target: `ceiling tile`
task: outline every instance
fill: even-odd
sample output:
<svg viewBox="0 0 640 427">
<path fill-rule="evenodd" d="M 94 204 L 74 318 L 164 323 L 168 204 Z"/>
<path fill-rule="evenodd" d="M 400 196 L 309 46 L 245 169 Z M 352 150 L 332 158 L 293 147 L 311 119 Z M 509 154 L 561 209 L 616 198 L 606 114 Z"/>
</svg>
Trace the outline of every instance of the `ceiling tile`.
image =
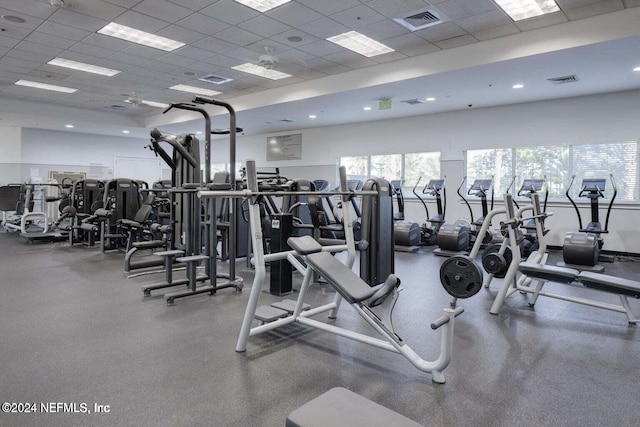
<svg viewBox="0 0 640 427">
<path fill-rule="evenodd" d="M 600 2 L 603 0 L 555 0 L 562 10 L 565 11 L 569 9 L 579 7 L 590 4 Z"/>
<path fill-rule="evenodd" d="M 208 37 L 192 44 L 193 46 L 198 47 L 202 49 L 208 50 L 215 53 L 224 53 L 237 48 L 237 45 L 224 41 L 214 37 Z"/>
<path fill-rule="evenodd" d="M 335 53 L 341 52 L 344 49 L 338 45 L 334 43 L 329 42 L 325 40 L 318 40 L 318 41 L 299 47 L 299 49 L 303 51 L 311 54 L 315 56 L 320 57 Z"/>
<path fill-rule="evenodd" d="M 199 12 L 208 16 L 213 17 L 229 24 L 236 25 L 249 19 L 260 16 L 260 12 L 240 4 L 232 0 L 220 0 L 210 6 L 203 9 Z"/>
<path fill-rule="evenodd" d="M 324 16 L 310 8 L 296 2 L 292 2 L 284 7 L 279 7 L 265 13 L 265 15 L 284 23 L 290 26 L 295 27 L 323 18 Z"/>
<path fill-rule="evenodd" d="M 358 31 L 363 34 L 378 41 L 408 33 L 408 30 L 394 21 L 392 20 L 385 20 L 366 26 L 359 28 Z"/>
<path fill-rule="evenodd" d="M 235 27 L 231 27 L 215 34 L 215 37 L 227 42 L 235 44 L 239 46 L 245 46 L 249 44 L 254 43 L 262 38 L 256 34 L 247 31 L 241 28 Z"/>
<path fill-rule="evenodd" d="M 91 17 L 78 13 L 68 9 L 58 9 L 52 16 L 50 20 L 57 23 L 84 30 L 94 32 L 105 26 L 110 21 Z"/>
<path fill-rule="evenodd" d="M 230 25 L 220 20 L 197 13 L 189 16 L 177 22 L 176 24 L 182 27 L 208 35 L 212 35 L 230 27 Z"/>
<path fill-rule="evenodd" d="M 526 31 L 538 28 L 546 27 L 552 25 L 553 25 L 568 21 L 566 17 L 562 12 L 556 12 L 524 20 L 513 23 L 522 31 Z"/>
<path fill-rule="evenodd" d="M 38 18 L 19 13 L 14 13 L 14 12 L 4 8 L 0 8 L 0 16 L 17 16 L 25 20 L 21 23 L 14 23 L 8 20 L 2 19 L 2 26 L 5 30 L 13 28 L 17 31 L 29 30 L 33 30 L 35 29 L 44 22 L 43 20 Z"/>
<path fill-rule="evenodd" d="M 327 16 L 356 6 L 361 3 L 357 0 L 297 0 L 298 2 L 303 4 Z"/>
<path fill-rule="evenodd" d="M 51 6 L 43 2 L 19 0 L 2 0 L 2 7 L 3 9 L 43 19 L 47 18 L 51 15 L 53 10 Z M 6 14 L 3 11 L 2 14 Z"/>
<path fill-rule="evenodd" d="M 317 37 L 323 39 L 336 35 L 344 33 L 350 30 L 348 27 L 341 24 L 331 19 L 327 18 L 323 18 L 323 19 L 307 24 L 301 26 L 300 29 Z"/>
<path fill-rule="evenodd" d="M 105 2 L 113 4 L 127 8 L 130 8 L 134 6 L 138 3 L 142 1 L 143 0 L 102 0 Z"/>
<path fill-rule="evenodd" d="M 175 53 L 169 53 L 157 58 L 155 61 L 180 67 L 185 67 L 197 61 L 178 55 Z"/>
<path fill-rule="evenodd" d="M 206 38 L 206 36 L 200 32 L 196 32 L 180 26 L 174 25 L 170 25 L 170 26 L 158 32 L 157 35 L 179 41 L 187 44 L 191 44 L 198 40 Z"/>
<path fill-rule="evenodd" d="M 62 81 L 70 76 L 70 73 L 64 73 L 60 71 L 62 69 L 58 68 L 53 71 L 41 69 L 30 71 L 25 77 L 34 79 L 38 81 L 49 82 L 53 84 Z"/>
<path fill-rule="evenodd" d="M 0 37 L 0 47 L 11 48 L 15 46 L 19 43 L 21 39 L 6 37 Z"/>
<path fill-rule="evenodd" d="M 129 46 L 130 42 L 112 37 L 108 36 L 102 34 L 94 33 L 83 39 L 81 43 L 84 43 L 102 48 L 108 49 L 112 51 L 119 51 Z"/>
<path fill-rule="evenodd" d="M 412 33 L 395 37 L 390 39 L 384 40 L 384 43 L 388 46 L 400 52 L 410 56 L 414 56 L 426 54 L 438 51 L 442 50 L 441 49 L 419 37 Z"/>
<path fill-rule="evenodd" d="M 456 37 L 439 41 L 434 43 L 434 44 L 443 49 L 451 49 L 462 46 L 475 43 L 479 40 L 470 35 L 464 35 L 462 36 Z"/>
<path fill-rule="evenodd" d="M 335 53 L 328 55 L 322 58 L 340 65 L 354 69 L 366 67 L 371 66 L 376 64 L 376 62 L 359 54 L 343 49 L 343 52 Z"/>
<path fill-rule="evenodd" d="M 28 70 L 37 69 L 40 64 L 39 62 L 35 62 L 17 57 L 9 56 L 11 53 L 10 51 L 9 54 L 4 56 L 0 60 L 0 64 L 6 65 L 10 67 L 19 68 L 23 68 L 21 69 Z"/>
<path fill-rule="evenodd" d="M 196 60 L 202 60 L 214 56 L 215 54 L 209 51 L 190 46 L 186 46 L 181 48 L 174 51 L 175 54 L 181 56 Z"/>
<path fill-rule="evenodd" d="M 3 58 L 16 58 L 22 60 L 27 61 L 34 64 L 33 68 L 37 68 L 41 63 L 45 63 L 54 58 L 55 55 L 46 54 L 30 52 L 21 50 L 16 48 L 12 48 Z"/>
<path fill-rule="evenodd" d="M 174 22 L 190 15 L 194 12 L 189 9 L 182 7 L 164 0 L 145 0 L 135 6 L 132 10 L 149 16 L 169 22 Z"/>
<path fill-rule="evenodd" d="M 495 10 L 493 11 L 478 14 L 465 18 L 456 21 L 456 24 L 468 32 L 476 32 L 485 29 L 502 26 L 514 22 L 509 18 L 503 12 Z"/>
<path fill-rule="evenodd" d="M 357 30 L 362 27 L 384 21 L 388 20 L 388 18 L 369 7 L 361 4 L 357 6 L 335 14 L 331 15 L 331 19 L 348 27 Z"/>
<path fill-rule="evenodd" d="M 168 26 L 168 22 L 164 21 L 142 14 L 132 11 L 128 11 L 123 14 L 114 20 L 116 23 L 154 34 Z"/>
<path fill-rule="evenodd" d="M 291 27 L 276 20 L 263 15 L 247 20 L 237 26 L 266 38 L 267 38 L 273 35 L 278 34 L 291 29 Z"/>
<path fill-rule="evenodd" d="M 148 59 L 143 57 L 137 56 L 135 54 L 131 54 L 119 52 L 110 56 L 108 59 L 116 61 L 135 66 L 139 65 L 148 61 Z"/>
<path fill-rule="evenodd" d="M 624 9 L 624 6 L 621 0 L 607 0 L 571 9 L 565 11 L 565 15 L 571 20 L 575 20 L 612 12 Z"/>
<path fill-rule="evenodd" d="M 150 61 L 146 63 L 141 64 L 139 68 L 144 69 L 153 70 L 156 72 L 171 74 L 182 67 L 184 65 L 179 65 L 171 64 L 166 62 L 158 61 Z"/>
<path fill-rule="evenodd" d="M 455 20 L 490 11 L 498 10 L 498 6 L 491 0 L 450 0 L 437 5 L 437 9 L 444 13 L 450 19 Z"/>
<path fill-rule="evenodd" d="M 472 33 L 474 37 L 481 41 L 496 38 L 502 37 L 520 32 L 520 30 L 512 23 L 500 26 L 477 31 Z"/>
<path fill-rule="evenodd" d="M 46 56 L 55 56 L 59 54 L 62 50 L 62 49 L 52 47 L 41 44 L 28 41 L 23 41 L 17 45 L 16 48 L 25 51 L 42 55 Z"/>
<path fill-rule="evenodd" d="M 44 24 L 39 26 L 37 30 L 39 32 L 54 36 L 76 41 L 80 41 L 91 34 L 92 32 L 87 31 L 49 21 Z"/>
<path fill-rule="evenodd" d="M 122 7 L 101 1 L 86 1 L 74 0 L 71 6 L 75 12 L 95 18 L 102 20 L 111 21 L 126 11 L 126 9 Z"/>
<path fill-rule="evenodd" d="M 141 45 L 133 44 L 126 48 L 121 51 L 121 52 L 126 54 L 142 58 L 151 59 L 155 59 L 167 53 L 165 51 L 145 46 Z"/>
<path fill-rule="evenodd" d="M 414 34 L 428 41 L 433 42 L 460 36 L 467 34 L 465 31 L 455 24 L 451 22 L 445 22 L 440 24 L 420 30 L 414 32 Z"/>
<path fill-rule="evenodd" d="M 235 71 L 230 69 L 230 68 L 234 66 L 239 65 L 239 59 L 231 57 L 224 55 L 217 55 L 207 59 L 202 62 L 213 65 L 217 67 L 226 68 L 225 76 L 229 76 Z M 254 57 L 250 56 L 247 58 L 251 59 Z"/>
<path fill-rule="evenodd" d="M 407 55 L 397 51 L 393 52 L 391 52 L 386 54 L 380 55 L 370 58 L 372 60 L 377 63 L 384 63 L 391 62 L 407 58 L 409 56 Z"/>
<path fill-rule="evenodd" d="M 108 57 L 116 52 L 116 51 L 99 47 L 82 42 L 76 44 L 69 49 L 69 51 L 76 52 L 88 55 L 95 57 L 104 58 Z"/>
<path fill-rule="evenodd" d="M 171 2 L 190 9 L 196 11 L 200 10 L 212 4 L 212 0 L 169 0 Z"/>
<path fill-rule="evenodd" d="M 270 37 L 270 40 L 272 40 L 287 46 L 297 48 L 305 45 L 319 40 L 318 38 L 302 31 L 297 29 L 292 29 Z M 302 40 L 298 42 L 289 40 L 290 37 L 300 37 Z"/>
<path fill-rule="evenodd" d="M 394 1 L 382 0 L 373 0 L 365 2 L 367 5 L 378 12 L 390 18 L 395 18 L 405 16 L 410 13 L 424 9 L 430 6 L 428 3 L 423 0 L 398 0 Z"/>
</svg>

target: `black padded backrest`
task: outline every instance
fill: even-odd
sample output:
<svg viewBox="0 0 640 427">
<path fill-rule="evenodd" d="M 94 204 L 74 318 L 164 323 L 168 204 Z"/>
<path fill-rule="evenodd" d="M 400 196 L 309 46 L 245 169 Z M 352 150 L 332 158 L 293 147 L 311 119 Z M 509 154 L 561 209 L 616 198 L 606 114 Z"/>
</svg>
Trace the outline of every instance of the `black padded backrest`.
<svg viewBox="0 0 640 427">
<path fill-rule="evenodd" d="M 375 288 L 372 288 L 350 269 L 328 252 L 319 252 L 310 254 L 305 257 L 306 261 L 330 284 L 331 284 L 344 299 L 351 304 L 358 303 L 370 298 L 375 292 Z"/>
</svg>

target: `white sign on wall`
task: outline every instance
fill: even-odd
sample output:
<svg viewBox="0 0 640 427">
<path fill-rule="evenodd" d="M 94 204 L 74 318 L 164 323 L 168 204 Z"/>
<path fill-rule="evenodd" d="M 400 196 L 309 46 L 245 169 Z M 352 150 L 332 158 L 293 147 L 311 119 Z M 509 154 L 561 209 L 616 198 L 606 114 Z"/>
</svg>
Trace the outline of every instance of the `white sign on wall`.
<svg viewBox="0 0 640 427">
<path fill-rule="evenodd" d="M 297 160 L 301 160 L 302 148 L 302 134 L 292 134 L 290 135 L 284 135 L 267 137 L 267 152 L 266 157 L 267 161 Z"/>
</svg>

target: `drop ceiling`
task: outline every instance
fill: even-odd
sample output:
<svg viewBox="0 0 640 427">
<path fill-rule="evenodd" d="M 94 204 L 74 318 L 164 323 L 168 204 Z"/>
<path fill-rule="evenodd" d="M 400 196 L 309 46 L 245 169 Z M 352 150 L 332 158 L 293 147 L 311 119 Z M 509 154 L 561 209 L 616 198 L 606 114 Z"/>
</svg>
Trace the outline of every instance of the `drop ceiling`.
<svg viewBox="0 0 640 427">
<path fill-rule="evenodd" d="M 312 127 L 609 92 L 640 89 L 640 73 L 630 71 L 640 63 L 640 0 L 557 0 L 561 11 L 515 23 L 491 0 L 295 0 L 263 14 L 230 0 L 66 0 L 63 7 L 52 6 L 49 0 L 0 0 L 0 125 L 64 129 L 64 123 L 74 121 L 74 132 L 117 134 L 124 128 L 132 129 L 131 136 L 145 136 L 148 127 L 157 126 L 174 132 L 202 130 L 197 114 L 189 113 L 162 115 L 162 109 L 123 102 L 131 95 L 160 103 L 189 102 L 194 96 L 167 89 L 172 85 L 185 84 L 221 91 L 215 98 L 229 102 L 238 110 L 239 123 L 248 135 Z M 98 30 L 111 21 L 187 43 L 176 51 L 166 52 L 98 34 Z M 368 58 L 328 42 L 325 38 L 354 29 L 393 48 L 395 52 Z M 232 70 L 239 64 L 258 61 L 268 48 L 278 59 L 277 69 L 293 76 L 275 81 Z M 412 32 L 393 19 L 430 7 L 447 17 L 445 22 Z M 123 71 L 110 78 L 47 65 L 55 56 Z M 21 79 L 79 88 L 71 95 L 13 85 Z M 197 80 L 208 74 L 234 79 L 219 86 Z M 546 79 L 577 75 L 575 82 L 555 86 Z M 392 109 L 378 110 L 378 101 L 390 98 Z M 401 101 L 436 97 L 436 101 L 410 104 Z M 526 85 L 520 90 L 511 89 L 518 82 Z M 22 23 L 5 17 L 21 17 Z M 374 108 L 366 113 L 362 108 L 368 105 Z"/>
</svg>

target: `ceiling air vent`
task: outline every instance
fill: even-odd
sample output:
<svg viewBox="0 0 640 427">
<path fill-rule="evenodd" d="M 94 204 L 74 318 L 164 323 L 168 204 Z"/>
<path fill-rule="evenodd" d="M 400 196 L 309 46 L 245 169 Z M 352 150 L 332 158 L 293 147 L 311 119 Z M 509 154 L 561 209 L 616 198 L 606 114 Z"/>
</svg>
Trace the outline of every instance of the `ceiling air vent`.
<svg viewBox="0 0 640 427">
<path fill-rule="evenodd" d="M 291 123 L 295 122 L 295 120 L 289 119 L 282 119 L 278 121 L 286 123 Z"/>
<path fill-rule="evenodd" d="M 213 74 L 210 74 L 199 77 L 198 80 L 202 81 L 219 85 L 222 84 L 232 81 L 233 79 L 215 75 Z"/>
<path fill-rule="evenodd" d="M 395 21 L 411 31 L 415 31 L 419 30 L 443 23 L 450 20 L 443 13 L 434 8 L 426 9 L 415 11 L 398 18 L 394 18 Z"/>
<path fill-rule="evenodd" d="M 419 98 L 413 98 L 415 99 L 402 100 L 401 103 L 405 103 L 409 105 L 415 105 L 425 103 L 425 100 L 417 99 Z"/>
<path fill-rule="evenodd" d="M 575 75 L 568 75 L 570 76 L 566 76 L 551 78 L 546 79 L 551 83 L 555 85 L 570 83 L 573 83 L 579 81 L 578 77 Z"/>
</svg>

